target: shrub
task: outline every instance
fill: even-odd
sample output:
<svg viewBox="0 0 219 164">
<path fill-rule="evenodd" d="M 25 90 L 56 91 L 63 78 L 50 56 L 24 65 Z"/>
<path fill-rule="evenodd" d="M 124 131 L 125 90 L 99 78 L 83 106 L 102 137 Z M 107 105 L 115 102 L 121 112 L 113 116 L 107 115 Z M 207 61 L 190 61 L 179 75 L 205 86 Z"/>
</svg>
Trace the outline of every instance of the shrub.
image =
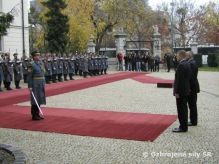
<svg viewBox="0 0 219 164">
<path fill-rule="evenodd" d="M 217 67 L 218 66 L 216 58 L 216 54 L 209 54 L 208 56 L 207 63 L 208 61 L 208 66 L 211 67 Z"/>
<path fill-rule="evenodd" d="M 198 54 L 196 54 L 195 56 L 194 54 L 194 59 L 196 62 L 198 66 L 198 67 L 202 67 L 202 55 Z"/>
<path fill-rule="evenodd" d="M 217 53 L 216 58 L 217 67 L 219 64 L 219 53 Z"/>
</svg>

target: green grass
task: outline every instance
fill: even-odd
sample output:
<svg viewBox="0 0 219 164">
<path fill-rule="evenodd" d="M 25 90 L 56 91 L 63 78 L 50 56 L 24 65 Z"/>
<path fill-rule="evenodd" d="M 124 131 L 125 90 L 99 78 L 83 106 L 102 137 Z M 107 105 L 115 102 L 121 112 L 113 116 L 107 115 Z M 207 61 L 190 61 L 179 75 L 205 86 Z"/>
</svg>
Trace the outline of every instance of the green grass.
<svg viewBox="0 0 219 164">
<path fill-rule="evenodd" d="M 204 71 L 215 72 L 219 72 L 219 66 L 217 67 L 209 67 L 205 66 L 203 67 L 199 67 L 199 71 Z"/>
</svg>

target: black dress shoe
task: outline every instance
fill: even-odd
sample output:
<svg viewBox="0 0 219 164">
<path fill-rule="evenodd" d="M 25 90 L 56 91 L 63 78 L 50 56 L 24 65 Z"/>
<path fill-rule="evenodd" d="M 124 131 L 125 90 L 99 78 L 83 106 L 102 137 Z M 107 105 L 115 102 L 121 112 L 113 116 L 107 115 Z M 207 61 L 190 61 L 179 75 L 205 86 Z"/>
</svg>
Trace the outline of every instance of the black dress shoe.
<svg viewBox="0 0 219 164">
<path fill-rule="evenodd" d="M 41 118 L 39 117 L 33 117 L 32 120 L 37 121 L 41 120 Z"/>
<path fill-rule="evenodd" d="M 194 124 L 190 122 L 188 122 L 188 126 L 197 126 L 197 124 Z"/>
<path fill-rule="evenodd" d="M 187 130 L 183 130 L 180 128 L 175 128 L 171 131 L 177 133 L 183 132 L 187 132 Z"/>
</svg>

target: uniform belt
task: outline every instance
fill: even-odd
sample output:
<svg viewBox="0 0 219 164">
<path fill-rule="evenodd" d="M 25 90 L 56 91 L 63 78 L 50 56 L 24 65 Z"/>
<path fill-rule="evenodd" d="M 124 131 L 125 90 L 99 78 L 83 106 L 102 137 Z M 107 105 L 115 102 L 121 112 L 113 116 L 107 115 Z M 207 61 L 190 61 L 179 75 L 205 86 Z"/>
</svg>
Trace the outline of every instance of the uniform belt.
<svg viewBox="0 0 219 164">
<path fill-rule="evenodd" d="M 45 78 L 43 77 L 33 77 L 34 80 L 43 80 Z"/>
</svg>

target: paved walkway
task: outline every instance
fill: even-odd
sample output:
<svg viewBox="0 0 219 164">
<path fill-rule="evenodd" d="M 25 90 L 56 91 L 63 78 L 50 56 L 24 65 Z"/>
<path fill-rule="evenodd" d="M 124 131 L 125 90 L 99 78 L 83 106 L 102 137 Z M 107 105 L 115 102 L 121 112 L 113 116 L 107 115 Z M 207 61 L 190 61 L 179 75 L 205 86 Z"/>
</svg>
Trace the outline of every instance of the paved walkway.
<svg viewBox="0 0 219 164">
<path fill-rule="evenodd" d="M 139 164 L 152 163 L 219 163 L 219 139 L 218 135 L 219 119 L 219 73 L 200 72 L 199 77 L 201 92 L 198 96 L 199 126 L 189 128 L 188 133 L 176 134 L 171 132 L 172 128 L 179 126 L 177 121 L 162 134 L 153 142 L 144 142 L 101 138 L 87 137 L 50 133 L 36 132 L 8 129 L 0 129 L 0 143 L 8 144 L 22 148 L 28 159 L 28 163 L 38 163 L 42 164 L 55 163 L 110 163 L 141 163 Z M 108 84 L 73 92 L 47 98 L 47 106 L 68 108 L 95 109 L 113 111 L 124 111 L 145 113 L 176 114 L 176 109 L 175 100 L 172 94 L 172 89 L 168 89 L 156 88 L 156 85 L 150 84 L 143 84 L 133 80 L 129 79 Z M 152 73 L 151 76 L 169 79 L 174 79 L 174 72 L 169 73 L 163 72 L 158 73 Z M 21 104 L 26 106 L 30 102 L 26 102 Z"/>
</svg>

